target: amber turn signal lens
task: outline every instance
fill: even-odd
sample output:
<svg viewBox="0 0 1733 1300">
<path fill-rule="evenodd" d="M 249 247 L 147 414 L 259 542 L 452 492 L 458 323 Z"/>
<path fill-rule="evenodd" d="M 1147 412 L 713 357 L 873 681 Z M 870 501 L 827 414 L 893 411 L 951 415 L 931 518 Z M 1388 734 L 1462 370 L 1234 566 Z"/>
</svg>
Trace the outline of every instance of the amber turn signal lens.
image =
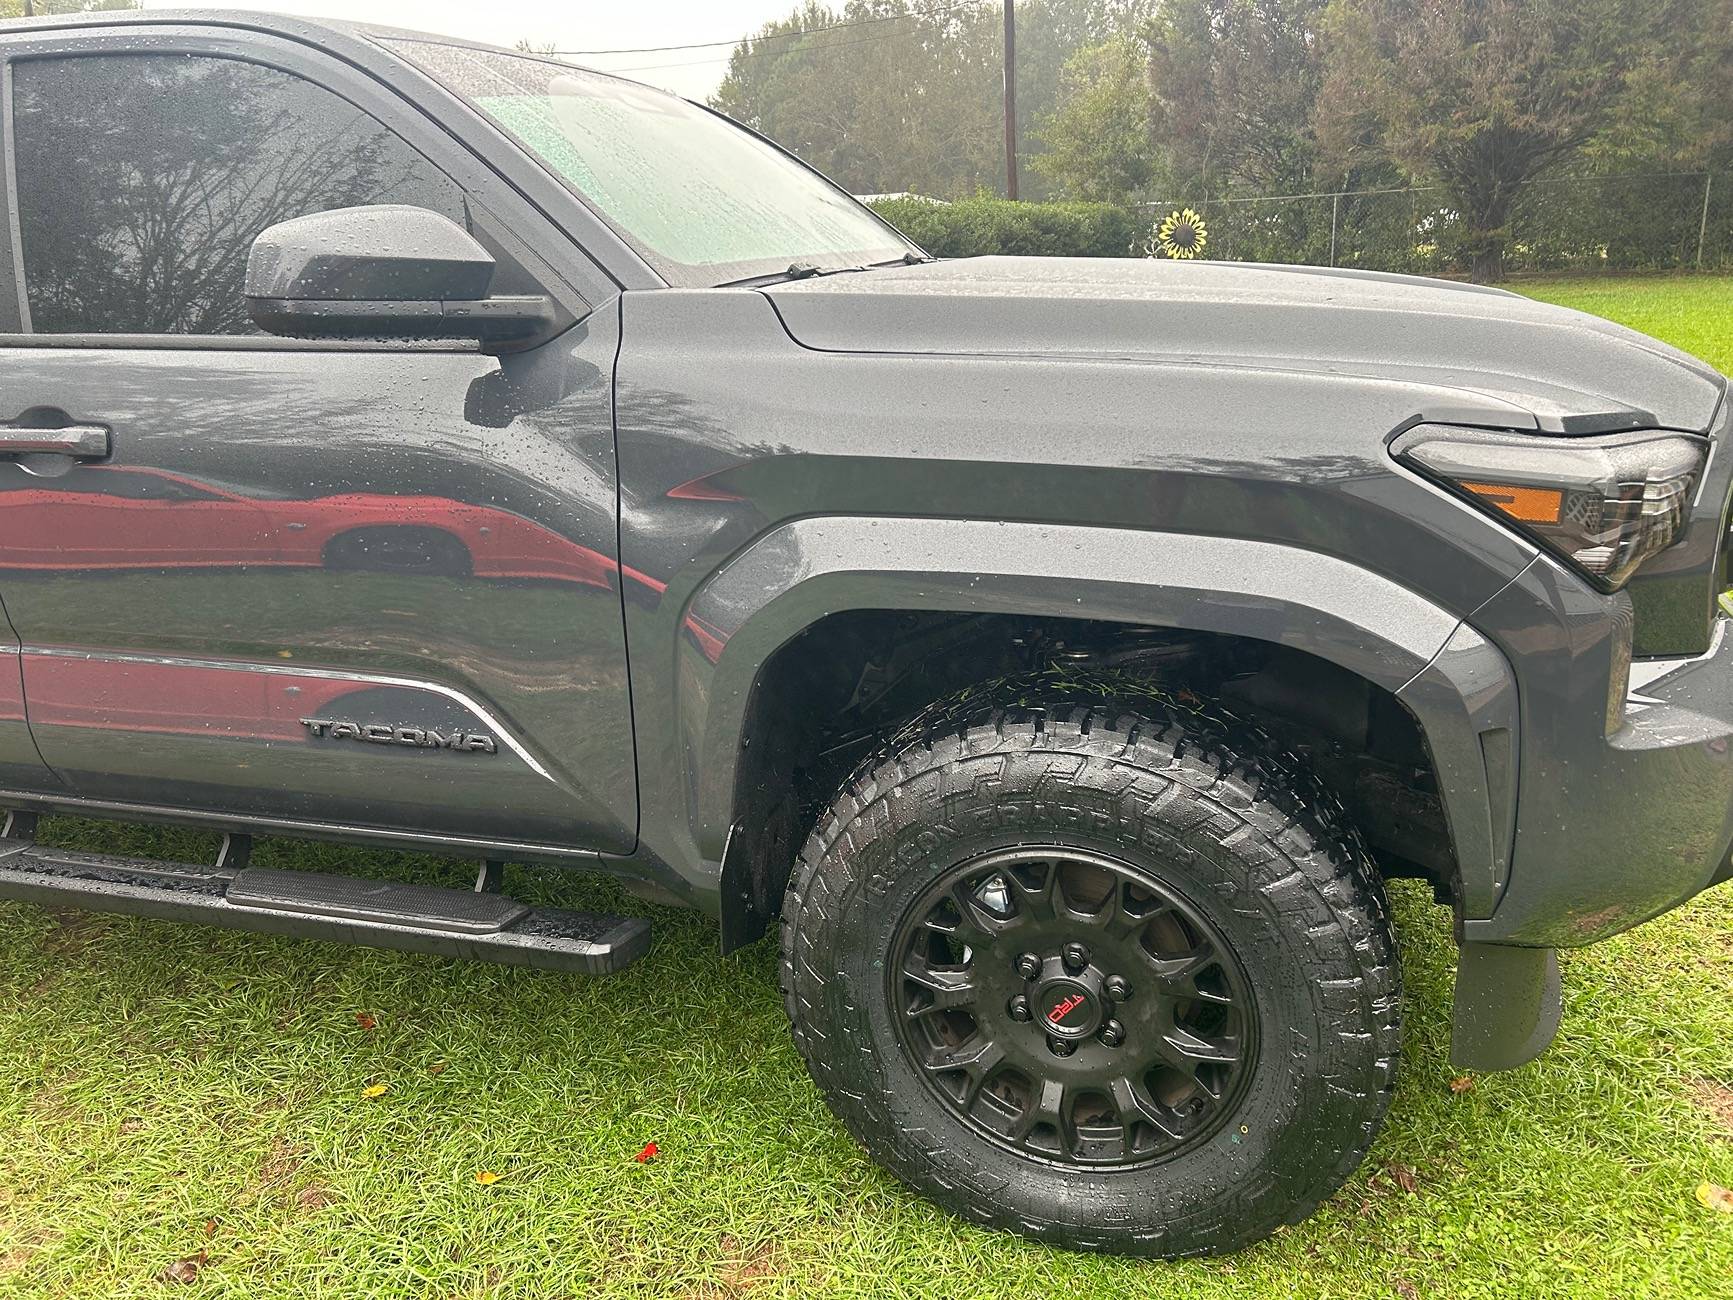
<svg viewBox="0 0 1733 1300">
<path fill-rule="evenodd" d="M 1710 443 L 1699 435 L 1641 429 L 1603 435 L 1568 435 L 1421 424 L 1406 431 L 1391 444 L 1392 456 L 1463 494 L 1479 508 L 1555 551 L 1607 591 L 1618 590 L 1645 560 L 1679 541 L 1691 516 L 1693 497 Z"/>
<path fill-rule="evenodd" d="M 1530 487 L 1470 482 L 1464 482 L 1460 485 L 1519 522 L 1538 524 L 1555 524 L 1560 521 L 1563 507 L 1563 492 L 1558 490 Z"/>
</svg>

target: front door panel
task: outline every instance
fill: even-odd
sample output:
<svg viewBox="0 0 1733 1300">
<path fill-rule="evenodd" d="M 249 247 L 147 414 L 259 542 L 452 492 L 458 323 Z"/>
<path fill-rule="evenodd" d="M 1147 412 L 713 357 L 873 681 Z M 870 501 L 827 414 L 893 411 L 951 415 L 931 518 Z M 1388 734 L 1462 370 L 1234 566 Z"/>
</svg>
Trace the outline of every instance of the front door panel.
<svg viewBox="0 0 1733 1300">
<path fill-rule="evenodd" d="M 0 789 L 41 789 L 52 783 L 53 777 L 42 763 L 29 732 L 24 705 L 20 649 L 17 639 L 5 618 L 0 615 Z"/>
<path fill-rule="evenodd" d="M 72 793 L 92 799 L 394 831 L 625 852 L 635 843 L 636 807 L 618 563 L 611 388 L 618 313 L 608 308 L 534 352 L 501 359 L 451 351 L 49 347 L 7 349 L 0 411 L 47 407 L 112 430 L 112 457 L 84 464 L 40 457 L 0 464 L 0 576 L 23 653 L 24 694 L 40 754 Z M 0 672 L 0 730 L 6 726 L 4 676 Z"/>
</svg>

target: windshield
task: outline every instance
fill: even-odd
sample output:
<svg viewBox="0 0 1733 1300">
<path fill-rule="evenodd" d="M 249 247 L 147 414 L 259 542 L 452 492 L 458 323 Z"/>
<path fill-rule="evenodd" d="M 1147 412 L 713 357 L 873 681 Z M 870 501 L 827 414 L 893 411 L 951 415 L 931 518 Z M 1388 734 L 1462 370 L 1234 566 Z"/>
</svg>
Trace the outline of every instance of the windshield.
<svg viewBox="0 0 1733 1300">
<path fill-rule="evenodd" d="M 485 114 L 554 172 L 671 283 L 685 287 L 710 286 L 788 270 L 794 263 L 829 269 L 897 260 L 919 251 L 860 204 L 812 171 L 724 118 L 661 91 L 547 60 L 467 47 L 393 38 L 388 42 Z"/>
</svg>

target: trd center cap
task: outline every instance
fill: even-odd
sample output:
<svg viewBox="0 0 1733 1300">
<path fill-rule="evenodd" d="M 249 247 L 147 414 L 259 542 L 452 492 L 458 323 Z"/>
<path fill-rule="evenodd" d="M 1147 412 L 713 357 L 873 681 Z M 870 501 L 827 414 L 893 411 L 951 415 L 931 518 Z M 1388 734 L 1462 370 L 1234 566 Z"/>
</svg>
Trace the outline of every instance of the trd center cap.
<svg viewBox="0 0 1733 1300">
<path fill-rule="evenodd" d="M 1041 985 L 1032 1001 L 1036 1018 L 1044 1031 L 1052 1036 L 1065 1039 L 1083 1038 L 1095 1032 L 1101 1021 L 1101 999 L 1098 993 L 1080 981 L 1063 978 L 1049 981 Z"/>
</svg>

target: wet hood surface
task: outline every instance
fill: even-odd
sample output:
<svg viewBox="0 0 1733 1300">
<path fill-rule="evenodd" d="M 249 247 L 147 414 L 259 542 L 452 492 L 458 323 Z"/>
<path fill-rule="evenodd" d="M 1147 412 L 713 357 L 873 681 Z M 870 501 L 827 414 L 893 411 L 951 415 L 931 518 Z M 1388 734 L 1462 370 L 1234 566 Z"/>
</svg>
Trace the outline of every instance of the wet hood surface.
<svg viewBox="0 0 1733 1300">
<path fill-rule="evenodd" d="M 1537 428 L 1556 433 L 1650 424 L 1702 431 L 1711 423 L 1727 382 L 1709 366 L 1656 340 L 1595 317 L 1486 287 L 1378 273 L 1250 264 L 1114 259 L 986 257 L 829 275 L 766 289 L 795 341 L 823 351 L 992 355 L 1120 357 L 1135 361 L 1329 373 L 1422 382 L 1491 397 L 1533 413 Z"/>
</svg>

